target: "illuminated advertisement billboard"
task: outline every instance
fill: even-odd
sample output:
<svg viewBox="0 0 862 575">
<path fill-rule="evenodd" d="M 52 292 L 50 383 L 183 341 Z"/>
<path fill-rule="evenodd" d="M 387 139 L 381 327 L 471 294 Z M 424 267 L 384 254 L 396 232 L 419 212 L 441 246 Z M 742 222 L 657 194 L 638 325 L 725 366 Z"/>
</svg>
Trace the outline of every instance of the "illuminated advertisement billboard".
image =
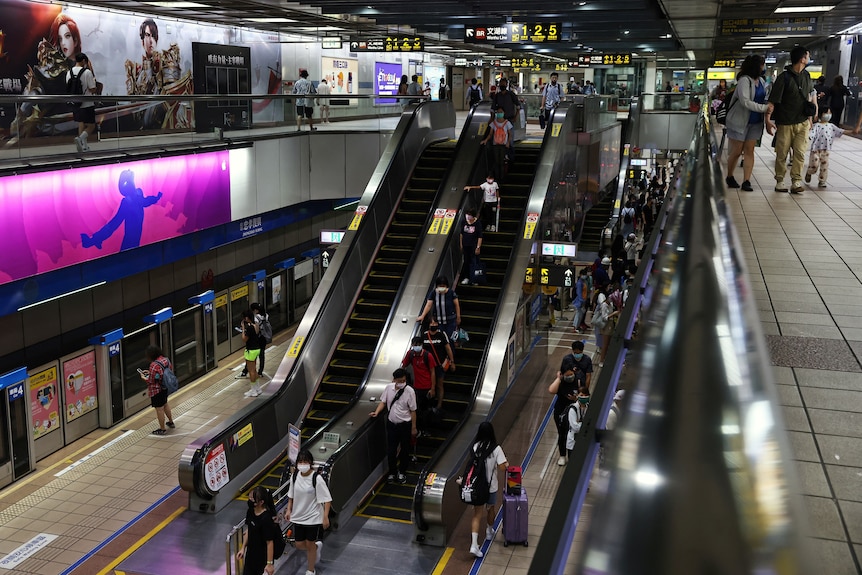
<svg viewBox="0 0 862 575">
<path fill-rule="evenodd" d="M 398 90 L 402 73 L 402 67 L 400 63 L 395 63 L 375 62 L 375 93 L 383 95 L 396 95 Z M 396 99 L 392 98 L 380 98 L 375 100 L 375 104 L 391 104 L 396 103 Z"/>
<path fill-rule="evenodd" d="M 223 224 L 230 221 L 230 185 L 229 152 L 221 151 L 208 153 L 4 177 L 0 178 L 0 227 L 5 231 L 0 240 L 0 284 L 13 281 Z"/>
</svg>

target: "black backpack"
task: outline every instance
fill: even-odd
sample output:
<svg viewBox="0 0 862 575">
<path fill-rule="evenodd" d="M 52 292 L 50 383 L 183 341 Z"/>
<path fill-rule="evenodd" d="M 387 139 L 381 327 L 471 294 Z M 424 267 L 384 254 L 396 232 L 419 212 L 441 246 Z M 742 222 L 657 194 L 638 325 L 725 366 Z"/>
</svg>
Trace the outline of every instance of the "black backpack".
<svg viewBox="0 0 862 575">
<path fill-rule="evenodd" d="M 470 90 L 469 99 L 469 103 L 471 107 L 481 102 L 480 95 L 480 91 L 478 87 L 470 87 L 469 90 Z"/>
<path fill-rule="evenodd" d="M 490 496 L 490 486 L 487 474 L 486 461 L 488 454 L 480 453 L 475 450 L 471 450 L 472 456 L 468 462 L 463 475 L 461 486 L 460 495 L 462 502 L 475 506 L 479 506 L 487 504 Z"/>
<path fill-rule="evenodd" d="M 82 67 L 76 76 L 72 70 L 70 70 L 66 88 L 69 95 L 84 95 L 83 85 L 81 81 L 81 77 L 86 69 Z M 81 102 L 70 102 L 70 104 L 77 107 L 81 107 Z"/>
<path fill-rule="evenodd" d="M 736 87 L 727 90 L 724 99 L 717 108 L 715 113 L 717 124 L 726 125 L 727 116 L 734 103 L 734 95 Z"/>
<path fill-rule="evenodd" d="M 632 223 L 632 219 L 631 212 L 626 210 L 630 209 L 628 208 L 624 209 L 625 213 L 623 219 L 624 224 L 628 224 Z"/>
</svg>

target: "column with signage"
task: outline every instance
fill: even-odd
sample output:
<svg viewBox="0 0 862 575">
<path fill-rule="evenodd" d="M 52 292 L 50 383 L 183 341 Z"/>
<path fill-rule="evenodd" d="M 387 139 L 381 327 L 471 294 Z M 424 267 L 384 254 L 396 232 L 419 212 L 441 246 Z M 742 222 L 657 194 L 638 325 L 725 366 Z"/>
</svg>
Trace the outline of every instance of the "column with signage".
<svg viewBox="0 0 862 575">
<path fill-rule="evenodd" d="M 122 360 L 122 342 L 124 334 L 122 329 L 116 329 L 92 338 L 89 342 L 95 346 L 95 357 L 98 393 L 99 415 L 100 426 L 108 429 L 132 413 L 126 413 L 126 403 L 124 399 L 124 394 Z M 35 380 L 37 375 L 31 373 L 31 382 Z"/>
<path fill-rule="evenodd" d="M 0 376 L 0 487 L 4 487 L 35 469 L 35 460 L 31 430 L 31 413 L 27 390 L 27 370 L 23 367 Z"/>
</svg>

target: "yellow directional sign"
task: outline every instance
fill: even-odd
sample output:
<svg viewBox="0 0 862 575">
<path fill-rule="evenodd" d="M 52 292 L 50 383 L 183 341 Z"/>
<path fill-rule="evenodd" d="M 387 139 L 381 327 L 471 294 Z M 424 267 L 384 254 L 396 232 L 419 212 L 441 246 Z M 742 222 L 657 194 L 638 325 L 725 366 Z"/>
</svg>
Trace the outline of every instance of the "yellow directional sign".
<svg viewBox="0 0 862 575">
<path fill-rule="evenodd" d="M 531 284 L 533 283 L 533 268 L 527 268 L 525 274 L 525 279 L 524 283 Z"/>
<path fill-rule="evenodd" d="M 543 285 L 547 285 L 549 282 L 548 269 L 546 268 L 541 268 L 541 275 L 540 273 L 541 278 L 540 283 Z"/>
</svg>

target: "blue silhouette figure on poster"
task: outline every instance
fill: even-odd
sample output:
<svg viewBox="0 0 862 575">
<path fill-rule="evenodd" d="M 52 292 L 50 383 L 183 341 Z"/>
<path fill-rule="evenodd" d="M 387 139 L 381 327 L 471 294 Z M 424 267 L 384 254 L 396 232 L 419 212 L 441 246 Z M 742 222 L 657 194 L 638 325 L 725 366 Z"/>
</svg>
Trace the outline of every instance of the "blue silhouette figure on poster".
<svg viewBox="0 0 862 575">
<path fill-rule="evenodd" d="M 156 196 L 145 196 L 141 189 L 134 186 L 134 173 L 130 170 L 124 170 L 120 175 L 118 186 L 119 190 L 123 197 L 116 214 L 99 230 L 91 236 L 81 233 L 82 246 L 86 248 L 93 247 L 102 250 L 102 243 L 113 235 L 120 225 L 124 222 L 124 235 L 120 250 L 124 250 L 140 246 L 143 228 L 144 208 L 156 204 L 163 194 L 160 190 Z"/>
</svg>

